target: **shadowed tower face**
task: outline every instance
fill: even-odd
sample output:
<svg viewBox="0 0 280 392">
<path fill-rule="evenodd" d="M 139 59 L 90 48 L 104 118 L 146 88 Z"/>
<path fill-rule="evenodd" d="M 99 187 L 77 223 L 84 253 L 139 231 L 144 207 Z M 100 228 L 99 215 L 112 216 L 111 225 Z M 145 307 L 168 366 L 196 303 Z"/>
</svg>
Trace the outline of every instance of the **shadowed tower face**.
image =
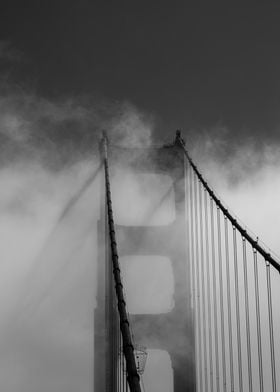
<svg viewBox="0 0 280 392">
<path fill-rule="evenodd" d="M 117 224 L 116 228 L 120 259 L 124 257 L 128 259 L 136 255 L 141 263 L 141 256 L 150 257 L 150 268 L 153 269 L 153 258 L 160 256 L 169 260 L 174 281 L 173 306 L 168 312 L 148 314 L 133 314 L 130 318 L 136 342 L 152 350 L 159 349 L 169 353 L 173 374 L 173 386 L 174 392 L 195 392 L 194 332 L 191 304 L 190 268 L 186 250 L 185 191 L 185 179 L 184 158 L 181 148 L 177 144 L 160 148 L 140 150 L 119 148 L 112 148 L 109 152 L 109 160 L 111 169 L 126 170 L 128 166 L 135 176 L 143 174 L 149 174 L 168 175 L 171 180 L 174 197 L 174 219 L 166 225 L 128 226 Z M 112 373 L 109 366 L 114 366 L 110 353 L 110 338 L 108 332 L 108 316 L 106 322 L 106 298 L 111 298 L 111 278 L 105 275 L 111 270 L 104 262 L 107 256 L 103 246 L 106 242 L 105 235 L 105 221 L 99 223 L 99 251 L 98 281 L 99 285 L 95 318 L 95 392 L 109 390 L 108 383 Z M 105 217 L 105 210 L 102 206 L 102 217 Z"/>
</svg>

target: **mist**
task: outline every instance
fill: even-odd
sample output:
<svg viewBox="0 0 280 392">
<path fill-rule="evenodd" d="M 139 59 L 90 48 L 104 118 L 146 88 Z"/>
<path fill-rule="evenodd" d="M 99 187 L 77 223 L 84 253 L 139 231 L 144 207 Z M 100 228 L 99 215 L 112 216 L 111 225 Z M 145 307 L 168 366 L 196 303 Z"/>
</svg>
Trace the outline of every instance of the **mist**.
<svg viewBox="0 0 280 392">
<path fill-rule="evenodd" d="M 34 93 L 10 88 L 0 98 L 0 183 L 1 187 L 0 204 L 1 217 L 0 224 L 1 241 L 0 286 L 0 386 L 3 391 L 12 392 L 91 391 L 93 383 L 93 339 L 94 311 L 96 304 L 97 223 L 100 218 L 100 186 L 103 174 L 98 152 L 98 143 L 102 129 L 106 129 L 111 143 L 131 147 L 148 147 L 162 142 L 154 138 L 155 121 L 153 116 L 142 112 L 129 102 L 116 103 L 98 102 L 88 97 L 62 98 L 51 101 Z M 279 241 L 280 207 L 279 146 L 264 143 L 260 146 L 247 139 L 242 146 L 228 144 L 227 130 L 220 133 L 203 133 L 191 142 L 186 131 L 187 148 L 213 187 L 233 212 L 276 252 L 280 253 Z M 174 218 L 174 199 L 168 177 L 153 175 L 146 177 L 128 168 L 120 173 L 112 167 L 112 188 L 115 217 L 118 224 L 150 225 L 169 224 Z M 149 272 L 149 256 L 144 260 L 141 265 L 136 257 L 122 260 L 123 276 L 130 313 L 153 313 L 168 312 L 173 306 L 173 278 L 168 260 L 159 259 Z M 168 353 L 154 350 L 149 353 L 144 377 L 146 390 L 172 392 L 172 373 Z"/>
<path fill-rule="evenodd" d="M 230 132 L 227 129 L 222 136 L 217 136 L 217 142 L 208 135 L 199 145 L 195 145 L 192 149 L 192 155 L 210 185 L 223 202 L 248 231 L 252 233 L 254 237 L 258 236 L 260 241 L 266 244 L 266 248 L 270 248 L 272 252 L 280 254 L 279 239 L 279 226 L 280 212 L 279 208 L 280 164 L 280 146 L 276 141 L 266 140 L 253 140 L 245 137 L 243 144 L 240 142 L 231 144 L 227 142 L 226 134 Z"/>
</svg>

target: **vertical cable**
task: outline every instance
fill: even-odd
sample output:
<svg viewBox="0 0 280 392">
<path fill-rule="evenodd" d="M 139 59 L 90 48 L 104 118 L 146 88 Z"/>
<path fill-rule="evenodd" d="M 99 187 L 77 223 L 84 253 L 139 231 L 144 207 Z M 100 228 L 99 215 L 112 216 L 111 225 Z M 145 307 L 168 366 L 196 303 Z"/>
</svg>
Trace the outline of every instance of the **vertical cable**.
<svg viewBox="0 0 280 392">
<path fill-rule="evenodd" d="M 221 336 L 222 358 L 223 380 L 223 388 L 224 392 L 227 390 L 226 383 L 226 368 L 225 347 L 225 341 L 224 320 L 224 314 L 223 293 L 223 275 L 222 260 L 221 239 L 220 210 L 218 206 L 217 208 L 217 239 L 218 245 L 219 277 L 219 283 L 220 305 L 220 309 L 221 331 Z"/>
<path fill-rule="evenodd" d="M 119 336 L 119 360 L 118 358 L 119 366 L 119 391 L 121 392 L 122 390 L 122 375 L 121 370 L 122 372 L 121 365 L 121 354 L 122 350 L 121 343 L 121 336 Z"/>
<path fill-rule="evenodd" d="M 236 229 L 234 225 L 233 228 L 233 244 L 234 264 L 235 286 L 235 301 L 236 313 L 237 335 L 238 359 L 239 382 L 239 386 L 240 392 L 243 392 L 243 382 L 242 365 L 241 344 L 240 322 L 239 296 L 238 270 L 237 255 Z"/>
<path fill-rule="evenodd" d="M 127 376 L 127 372 L 126 363 L 123 363 L 123 367 L 124 383 L 124 391 L 122 392 L 128 392 L 129 388 L 128 387 Z"/>
<path fill-rule="evenodd" d="M 113 392 L 114 384 L 114 347 L 113 320 L 113 287 L 112 270 L 112 266 L 110 262 L 109 263 L 109 275 L 108 279 L 109 285 L 108 289 L 109 293 L 109 301 L 108 305 L 109 319 L 109 352 L 110 358 L 109 356 L 110 366 L 110 381 L 109 379 L 110 388 Z"/>
<path fill-rule="evenodd" d="M 266 270 L 267 286 L 268 304 L 269 324 L 270 343 L 271 363 L 272 382 L 273 392 L 276 392 L 276 382 L 275 363 L 274 342 L 273 319 L 272 303 L 271 292 L 271 281 L 270 270 L 270 266 L 269 262 L 266 261 Z"/>
<path fill-rule="evenodd" d="M 121 332 L 119 328 L 119 338 L 118 355 L 118 370 L 119 384 L 118 382 L 119 386 L 119 391 L 121 391 L 121 385 L 122 381 L 121 368 L 120 356 L 121 350 Z"/>
<path fill-rule="evenodd" d="M 200 235 L 201 259 L 201 263 L 202 297 L 202 314 L 203 332 L 203 336 L 204 358 L 204 380 L 205 392 L 207 392 L 208 388 L 207 387 L 208 384 L 207 379 L 207 350 L 206 327 L 206 306 L 205 281 L 204 275 L 205 275 L 204 267 L 205 261 L 204 247 L 203 230 L 203 207 L 202 190 L 202 186 L 200 182 L 199 184 L 199 207 L 200 215 L 199 213 L 200 223 Z"/>
<path fill-rule="evenodd" d="M 114 299 L 112 294 L 112 311 L 111 315 L 112 331 L 112 345 L 113 351 L 112 360 L 113 378 L 112 377 L 113 383 L 112 390 L 115 392 L 116 390 L 116 364 L 115 360 L 116 352 L 116 345 L 115 322 L 115 314 Z"/>
<path fill-rule="evenodd" d="M 246 325 L 247 347 L 247 354 L 248 370 L 249 388 L 249 392 L 252 392 L 253 388 L 252 387 L 252 374 L 251 355 L 251 351 L 250 330 L 250 319 L 249 306 L 248 289 L 248 285 L 247 266 L 247 262 L 246 245 L 246 241 L 244 237 L 242 237 L 243 259 L 244 284 L 245 298 L 245 303 Z"/>
<path fill-rule="evenodd" d="M 116 334 L 116 338 L 117 342 L 116 347 L 117 347 L 116 354 L 116 383 L 117 387 L 116 390 L 119 391 L 119 385 L 120 381 L 119 372 L 119 350 L 120 340 L 119 342 L 120 337 L 120 333 L 119 328 L 115 328 L 117 329 Z"/>
<path fill-rule="evenodd" d="M 196 375 L 197 381 L 199 377 L 199 371 L 198 360 L 199 356 L 198 351 L 198 344 L 196 344 L 197 331 L 198 329 L 196 313 L 197 313 L 196 298 L 196 294 L 195 263 L 194 264 L 195 256 L 195 247 L 194 218 L 195 212 L 194 205 L 195 201 L 194 200 L 194 174 L 192 169 L 190 169 L 189 179 L 190 183 L 190 241 L 191 266 L 192 280 L 192 291 L 193 313 L 193 325 L 195 333 L 195 351 L 194 349 Z"/>
<path fill-rule="evenodd" d="M 188 261 L 189 267 L 189 272 L 190 274 L 189 281 L 191 289 L 190 291 L 191 295 L 191 306 L 192 304 L 192 283 L 191 278 L 192 274 L 191 265 L 191 243 L 190 222 L 190 214 L 191 210 L 190 201 L 190 176 L 189 174 L 190 170 L 188 166 L 188 161 L 187 163 L 186 158 L 184 155 L 184 171 L 185 199 L 184 199 L 186 223 L 185 227 L 186 227 L 187 250 Z"/>
<path fill-rule="evenodd" d="M 225 247 L 226 265 L 226 269 L 227 291 L 227 304 L 228 324 L 229 344 L 229 348 L 230 370 L 231 392 L 234 392 L 234 377 L 233 356 L 232 332 L 231 308 L 231 290 L 230 277 L 229 256 L 229 250 L 228 229 L 228 223 L 227 218 L 228 217 L 224 216 L 225 238 Z"/>
<path fill-rule="evenodd" d="M 126 365 L 124 359 L 124 355 L 122 355 L 122 366 L 123 382 L 123 388 L 122 392 L 124 392 L 125 388 L 125 387 L 127 384 L 127 376 Z"/>
<path fill-rule="evenodd" d="M 119 375 L 120 381 L 119 386 L 120 392 L 123 390 L 122 385 L 123 385 L 123 381 L 122 366 L 122 348 L 121 333 L 120 335 L 120 339 L 119 356 Z"/>
<path fill-rule="evenodd" d="M 194 278 L 194 267 L 193 263 L 194 259 L 193 250 L 194 245 L 193 244 L 193 199 L 192 192 L 193 194 L 192 177 L 192 170 L 189 166 L 188 169 L 188 192 L 187 194 L 188 198 L 187 202 L 188 208 L 188 248 L 189 252 L 188 252 L 190 268 L 190 273 L 191 277 L 190 281 L 191 289 L 191 301 L 192 307 L 194 310 L 194 295 L 195 297 L 194 291 L 195 287 Z"/>
<path fill-rule="evenodd" d="M 199 240 L 198 217 L 198 197 L 197 192 L 198 194 L 197 185 L 198 185 L 194 177 L 194 190 L 195 212 L 195 232 L 196 258 L 195 260 L 196 264 L 197 296 L 197 315 L 198 337 L 198 344 L 199 358 L 198 356 L 199 373 L 200 387 L 203 391 L 203 386 L 202 365 L 202 357 L 203 359 L 202 350 L 202 336 L 203 336 L 201 319 L 200 296 L 200 274 L 199 251 Z"/>
<path fill-rule="evenodd" d="M 116 378 L 117 392 L 119 391 L 119 362 L 118 364 L 119 358 L 119 329 L 117 329 L 116 338 L 117 341 L 116 346 L 117 350 L 116 351 Z"/>
<path fill-rule="evenodd" d="M 189 220 L 188 224 L 189 242 L 188 246 L 189 252 L 190 275 L 191 297 L 191 305 L 192 313 L 191 311 L 192 323 L 192 330 L 194 331 L 193 340 L 193 344 L 192 349 L 193 347 L 192 355 L 194 360 L 195 366 L 195 384 L 198 378 L 197 357 L 196 331 L 197 330 L 196 325 L 196 309 L 195 300 L 196 302 L 195 293 L 195 277 L 194 254 L 194 216 L 193 179 L 194 174 L 192 169 L 189 165 L 187 168 L 188 188 L 188 214 Z"/>
<path fill-rule="evenodd" d="M 257 256 L 257 252 L 255 248 L 253 248 L 254 268 L 255 291 L 256 309 L 256 316 L 257 330 L 258 352 L 259 377 L 260 391 L 261 392 L 265 391 L 264 390 L 263 379 L 263 374 L 262 353 L 262 346 L 261 331 L 260 314 L 259 293 L 258 273 Z"/>
<path fill-rule="evenodd" d="M 239 383 L 239 392 L 243 392 L 243 367 L 241 346 L 243 342 L 243 335 L 241 335 L 241 316 L 243 316 L 242 310 L 240 305 L 241 293 L 243 295 L 243 290 L 239 293 L 239 279 L 242 279 L 238 270 L 241 266 L 239 264 L 239 257 L 243 251 L 243 274 L 245 307 L 247 355 L 249 390 L 252 391 L 253 384 L 252 373 L 252 356 L 250 334 L 250 316 L 249 301 L 250 287 L 248 284 L 248 271 L 246 249 L 246 240 L 253 246 L 254 270 L 256 302 L 257 333 L 259 364 L 260 391 L 262 392 L 264 379 L 263 376 L 262 355 L 261 332 L 261 321 L 258 274 L 257 265 L 257 252 L 264 257 L 266 264 L 267 296 L 268 306 L 268 316 L 270 343 L 271 367 L 273 392 L 276 392 L 277 384 L 277 380 L 275 368 L 275 356 L 273 311 L 270 264 L 280 273 L 280 264 L 243 229 L 241 225 L 224 206 L 213 191 L 209 186 L 196 166 L 193 162 L 186 149 L 184 140 L 181 138 L 180 131 L 176 131 L 176 135 L 175 144 L 181 146 L 189 163 L 197 178 L 203 185 L 210 198 L 211 204 L 210 216 L 211 220 L 211 235 L 213 274 L 213 290 L 214 324 L 217 324 L 217 278 L 214 269 L 217 264 L 215 258 L 219 253 L 219 245 L 215 244 L 215 223 L 212 217 L 213 213 L 213 201 L 218 208 L 232 224 L 233 232 L 233 255 L 234 261 L 233 265 L 234 281 L 235 309 L 236 322 L 237 350 L 238 356 L 237 360 Z M 231 389 L 234 390 L 234 368 L 233 364 L 234 354 L 233 350 L 229 347 L 231 362 L 230 366 L 231 370 Z M 199 294 L 200 285 L 203 284 L 199 280 L 199 262 L 196 267 L 198 299 L 197 303 L 199 308 L 201 304 Z M 228 323 L 230 324 L 232 315 L 231 310 L 231 300 L 229 295 L 231 290 L 229 283 L 227 297 L 229 307 L 228 312 Z M 217 390 L 220 388 L 219 381 L 219 370 L 220 362 L 216 355 Z M 242 237 L 242 252 L 237 245 L 236 232 L 238 231 Z M 215 350 L 219 356 L 219 342 L 216 338 L 217 328 L 215 328 Z M 229 326 L 229 340 L 231 340 L 228 345 L 232 347 L 232 343 L 233 327 Z M 199 258 L 199 248 L 196 242 L 196 249 L 193 253 Z M 224 303 L 223 299 L 219 308 L 222 316 Z M 227 239 L 226 249 L 226 254 L 229 252 L 228 241 Z M 199 237 L 198 233 L 193 233 L 196 241 Z M 228 265 L 226 274 L 230 276 L 230 269 Z M 220 292 L 223 292 L 223 282 L 220 286 Z M 194 215 L 197 221 L 197 210 Z M 225 334 L 221 333 L 221 337 L 226 337 Z M 219 218 L 216 225 L 220 225 Z M 219 276 L 223 276 L 223 269 Z M 200 309 L 197 314 L 200 318 Z M 226 238 L 229 232 L 225 232 Z M 218 232 L 218 242 L 220 236 Z M 225 360 L 222 365 L 225 366 Z"/>
<path fill-rule="evenodd" d="M 213 382 L 213 368 L 212 345 L 212 328 L 211 305 L 211 298 L 210 291 L 211 293 L 210 282 L 210 273 L 209 262 L 210 258 L 209 256 L 210 252 L 209 245 L 208 220 L 208 205 L 207 200 L 208 202 L 207 193 L 205 189 L 204 191 L 205 200 L 204 202 L 205 210 L 204 208 L 205 216 L 205 237 L 206 245 L 205 249 L 206 255 L 205 262 L 206 260 L 206 270 L 207 292 L 207 299 L 208 313 L 208 317 L 209 345 L 209 356 L 210 378 L 210 391 L 212 392 L 214 391 Z"/>
<path fill-rule="evenodd" d="M 213 201 L 212 197 L 210 200 L 210 209 L 211 237 L 212 259 L 212 269 L 213 289 L 213 293 L 214 313 L 214 317 L 215 347 L 216 370 L 216 386 L 217 392 L 221 391 L 220 390 L 219 369 L 219 355 L 218 336 L 218 332 L 217 309 L 217 300 L 216 277 L 215 254 L 215 243 L 214 224 Z"/>
</svg>

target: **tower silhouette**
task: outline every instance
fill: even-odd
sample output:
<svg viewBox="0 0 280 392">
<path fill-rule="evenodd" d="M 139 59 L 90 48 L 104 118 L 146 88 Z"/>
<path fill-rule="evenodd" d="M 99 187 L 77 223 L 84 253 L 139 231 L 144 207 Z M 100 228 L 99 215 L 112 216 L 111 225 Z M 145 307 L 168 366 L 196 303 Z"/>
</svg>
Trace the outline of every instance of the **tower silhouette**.
<svg viewBox="0 0 280 392">
<path fill-rule="evenodd" d="M 137 149 L 114 147 L 109 148 L 110 165 L 121 170 L 126 169 L 128 165 L 135 175 L 139 173 L 150 174 L 150 173 L 170 175 L 174 195 L 175 211 L 175 220 L 169 224 L 160 226 L 132 226 L 116 225 L 117 237 L 124 239 L 119 244 L 119 257 L 140 255 L 151 256 L 151 268 L 153 268 L 152 261 L 154 256 L 164 256 L 170 260 L 174 280 L 173 307 L 168 313 L 152 314 L 135 314 L 130 317 L 135 339 L 140 344 L 145 346 L 149 349 L 159 349 L 167 351 L 170 357 L 173 373 L 174 392 L 191 392 L 195 390 L 194 332 L 191 304 L 190 273 L 190 262 L 187 258 L 186 246 L 185 195 L 185 173 L 184 156 L 181 149 L 176 143 L 159 148 Z M 99 256 L 97 306 L 95 313 L 95 391 L 110 390 L 110 379 L 113 373 L 114 360 L 110 351 L 110 338 L 108 314 L 108 300 L 110 300 L 112 283 L 110 277 L 110 268 L 106 256 L 106 236 L 104 219 L 105 215 L 104 206 L 101 206 L 101 217 L 98 229 Z M 105 195 L 101 194 L 102 201 Z"/>
</svg>

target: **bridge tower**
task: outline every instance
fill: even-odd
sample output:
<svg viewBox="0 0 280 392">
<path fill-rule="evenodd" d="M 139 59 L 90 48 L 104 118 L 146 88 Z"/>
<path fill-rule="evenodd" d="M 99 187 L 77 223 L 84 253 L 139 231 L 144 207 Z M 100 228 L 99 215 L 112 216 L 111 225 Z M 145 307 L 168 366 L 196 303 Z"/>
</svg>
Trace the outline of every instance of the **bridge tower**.
<svg viewBox="0 0 280 392">
<path fill-rule="evenodd" d="M 175 218 L 172 223 L 162 226 L 128 226 L 116 225 L 117 237 L 126 239 L 119 244 L 119 257 L 141 255 L 151 256 L 165 256 L 170 260 L 174 279 L 174 290 L 173 297 L 174 305 L 170 312 L 158 314 L 138 314 L 130 316 L 136 343 L 146 346 L 149 349 L 160 349 L 169 352 L 173 371 L 174 392 L 195 392 L 194 330 L 191 303 L 190 272 L 190 262 L 187 258 L 186 246 L 185 197 L 185 188 L 184 184 L 185 174 L 184 156 L 181 146 L 175 142 L 174 144 L 156 148 L 142 149 L 115 147 L 109 148 L 110 167 L 127 168 L 128 164 L 135 173 L 152 173 L 169 175 L 172 181 L 175 201 Z M 108 369 L 104 370 L 111 360 L 104 357 L 104 345 L 106 345 L 106 299 L 109 294 L 108 280 L 105 276 L 108 269 L 104 263 L 105 256 L 104 249 L 99 251 L 98 282 L 97 308 L 95 312 L 95 356 L 95 365 L 95 392 L 105 389 L 106 370 L 108 378 Z M 105 243 L 105 228 L 101 218 L 99 226 L 99 244 Z M 107 346 L 107 356 L 110 355 Z M 104 285 L 100 282 L 108 282 Z"/>
</svg>

